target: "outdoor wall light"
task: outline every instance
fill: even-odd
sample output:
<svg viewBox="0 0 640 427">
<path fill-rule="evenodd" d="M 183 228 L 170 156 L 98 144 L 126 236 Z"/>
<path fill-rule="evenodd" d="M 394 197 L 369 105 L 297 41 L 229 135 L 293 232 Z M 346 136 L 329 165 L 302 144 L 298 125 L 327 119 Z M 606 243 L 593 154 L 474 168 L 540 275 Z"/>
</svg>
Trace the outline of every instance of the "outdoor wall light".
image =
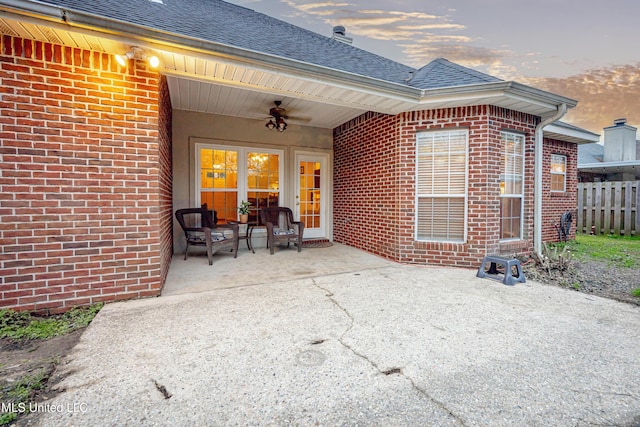
<svg viewBox="0 0 640 427">
<path fill-rule="evenodd" d="M 125 67 L 130 59 L 134 59 L 145 60 L 149 62 L 150 67 L 156 69 L 159 65 L 159 58 L 154 55 L 148 56 L 145 54 L 143 49 L 135 46 L 132 46 L 129 51 L 121 55 L 117 54 L 115 56 L 116 61 L 122 66 Z"/>
</svg>

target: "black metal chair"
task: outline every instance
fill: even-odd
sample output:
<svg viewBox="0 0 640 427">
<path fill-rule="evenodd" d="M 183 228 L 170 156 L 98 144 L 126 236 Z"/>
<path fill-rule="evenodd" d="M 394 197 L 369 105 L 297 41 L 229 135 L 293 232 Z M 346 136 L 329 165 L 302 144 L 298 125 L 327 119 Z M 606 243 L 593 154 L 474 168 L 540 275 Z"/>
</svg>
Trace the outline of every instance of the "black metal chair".
<svg viewBox="0 0 640 427">
<path fill-rule="evenodd" d="M 265 207 L 260 210 L 261 223 L 267 227 L 267 245 L 272 255 L 274 254 L 274 247 L 277 243 L 286 242 L 288 247 L 291 241 L 298 246 L 298 252 L 301 251 L 303 238 L 304 224 L 298 221 L 294 221 L 293 214 L 290 208 L 284 207 Z"/>
<path fill-rule="evenodd" d="M 234 258 L 237 257 L 239 237 L 239 228 L 237 224 L 217 225 L 212 221 L 216 216 L 214 211 L 213 215 L 205 208 L 186 208 L 175 211 L 176 218 L 184 232 L 186 241 L 186 246 L 184 259 L 186 260 L 190 245 L 206 247 L 209 265 L 212 265 L 213 254 L 218 251 L 224 249 L 229 249 L 234 252 Z"/>
</svg>

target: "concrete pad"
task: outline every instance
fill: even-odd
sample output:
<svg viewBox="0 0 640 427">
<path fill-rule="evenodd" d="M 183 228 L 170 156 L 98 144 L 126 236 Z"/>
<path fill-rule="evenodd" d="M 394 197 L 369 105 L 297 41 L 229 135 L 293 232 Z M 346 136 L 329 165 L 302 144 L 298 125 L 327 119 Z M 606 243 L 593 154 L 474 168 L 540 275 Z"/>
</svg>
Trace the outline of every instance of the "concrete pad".
<svg viewBox="0 0 640 427">
<path fill-rule="evenodd" d="M 313 277 L 388 266 L 389 261 L 363 251 L 335 243 L 331 247 L 321 248 L 305 248 L 300 252 L 292 245 L 288 249 L 285 245 L 276 248 L 273 256 L 263 245 L 258 247 L 254 245 L 255 253 L 246 249 L 245 242 L 242 242 L 236 259 L 231 252 L 219 252 L 214 255 L 213 265 L 209 266 L 205 252 L 196 247 L 185 261 L 183 254 L 175 255 L 162 293 L 165 296 L 230 288 L 289 280 L 298 278 Z"/>
<path fill-rule="evenodd" d="M 42 426 L 145 425 L 505 425 L 567 426 L 582 425 L 631 425 L 640 421 L 640 311 L 637 307 L 533 282 L 510 287 L 491 280 L 475 278 L 475 271 L 398 265 L 378 259 L 372 268 L 264 283 L 106 305 L 86 331 L 68 363 L 60 368 L 69 376 L 59 385 L 67 390 L 48 403 L 64 410 L 40 414 Z M 360 251 L 343 247 L 340 256 Z"/>
</svg>

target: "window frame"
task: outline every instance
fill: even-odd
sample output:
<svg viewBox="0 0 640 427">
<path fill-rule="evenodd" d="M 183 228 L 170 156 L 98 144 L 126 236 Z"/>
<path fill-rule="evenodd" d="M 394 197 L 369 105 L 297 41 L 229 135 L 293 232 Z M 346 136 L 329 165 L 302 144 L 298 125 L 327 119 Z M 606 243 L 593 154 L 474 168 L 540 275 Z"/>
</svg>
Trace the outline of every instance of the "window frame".
<svg viewBox="0 0 640 427">
<path fill-rule="evenodd" d="M 415 209 L 414 232 L 414 237 L 415 241 L 424 242 L 450 243 L 463 244 L 467 242 L 468 234 L 468 199 L 469 177 L 469 129 L 456 127 L 430 130 L 416 132 L 415 147 L 415 194 L 414 205 Z M 430 192 L 421 192 L 419 179 L 421 166 L 419 145 L 421 136 L 428 134 L 434 139 L 439 134 L 446 134 L 450 135 L 456 133 L 464 133 L 464 193 L 451 193 L 447 192 L 446 194 Z M 420 220 L 419 209 L 420 198 L 441 199 L 463 199 L 463 231 L 461 239 L 450 239 L 424 238 L 419 236 L 419 224 Z M 449 150 L 447 152 L 449 156 L 453 153 L 463 153 Z M 432 169 L 432 176 L 437 172 Z"/>
<path fill-rule="evenodd" d="M 237 205 L 243 200 L 248 200 L 247 194 L 252 191 L 262 191 L 248 188 L 248 164 L 247 157 L 249 153 L 254 153 L 277 154 L 280 158 L 278 168 L 279 179 L 278 186 L 278 201 L 279 205 L 283 205 L 284 193 L 285 189 L 284 168 L 285 161 L 284 157 L 285 153 L 284 150 L 251 146 L 242 146 L 202 143 L 199 142 L 195 144 L 195 179 L 194 198 L 196 206 L 201 206 L 201 191 L 207 191 L 216 192 L 216 189 L 202 188 L 201 176 L 201 149 L 235 151 L 238 159 L 237 182 Z M 225 189 L 220 189 L 217 191 L 228 191 Z"/>
<path fill-rule="evenodd" d="M 567 156 L 563 154 L 553 153 L 550 158 L 550 177 L 551 175 L 550 184 L 550 191 L 553 193 L 565 193 L 567 188 Z M 563 177 L 563 190 L 553 189 L 553 179 L 554 175 L 559 177 L 559 175 Z M 556 162 L 554 162 L 554 157 L 563 159 L 564 171 L 562 172 L 555 172 L 553 167 Z"/>
<path fill-rule="evenodd" d="M 522 139 L 522 147 L 520 155 L 521 159 L 521 165 L 522 175 L 520 176 L 521 180 L 521 193 L 507 193 L 501 189 L 500 192 L 500 237 L 499 241 L 503 242 L 524 240 L 524 206 L 525 184 L 525 169 L 526 135 L 522 133 L 503 130 L 500 134 L 500 139 L 502 146 L 502 152 L 503 160 L 509 153 L 506 152 L 507 148 L 505 136 L 510 135 Z M 518 237 L 502 237 L 503 227 L 503 200 L 508 198 L 513 199 L 520 198 L 520 228 Z M 500 175 L 506 178 L 507 174 L 507 166 L 505 161 L 501 161 Z M 504 182 L 500 179 L 500 185 Z M 504 188 L 506 189 L 506 180 Z M 510 174 L 508 175 L 515 176 L 514 174 Z"/>
</svg>

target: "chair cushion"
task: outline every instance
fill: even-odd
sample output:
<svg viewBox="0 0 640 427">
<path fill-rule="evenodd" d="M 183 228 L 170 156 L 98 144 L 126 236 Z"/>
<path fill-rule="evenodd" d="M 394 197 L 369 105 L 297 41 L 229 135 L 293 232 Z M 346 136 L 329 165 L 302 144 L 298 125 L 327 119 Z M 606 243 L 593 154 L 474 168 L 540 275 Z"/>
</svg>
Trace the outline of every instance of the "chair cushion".
<svg viewBox="0 0 640 427">
<path fill-rule="evenodd" d="M 276 235 L 291 235 L 295 234 L 295 230 L 291 229 L 288 230 L 274 229 L 273 234 Z"/>
</svg>

